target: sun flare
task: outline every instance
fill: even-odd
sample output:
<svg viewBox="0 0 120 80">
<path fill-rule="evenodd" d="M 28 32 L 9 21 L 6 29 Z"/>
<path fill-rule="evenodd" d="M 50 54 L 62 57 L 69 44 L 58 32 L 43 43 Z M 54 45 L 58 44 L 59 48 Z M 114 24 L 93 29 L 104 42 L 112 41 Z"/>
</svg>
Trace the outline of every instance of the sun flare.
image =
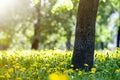
<svg viewBox="0 0 120 80">
<path fill-rule="evenodd" d="M 2 11 L 8 9 L 14 5 L 15 4 L 15 0 L 0 0 L 0 11 Z"/>
</svg>

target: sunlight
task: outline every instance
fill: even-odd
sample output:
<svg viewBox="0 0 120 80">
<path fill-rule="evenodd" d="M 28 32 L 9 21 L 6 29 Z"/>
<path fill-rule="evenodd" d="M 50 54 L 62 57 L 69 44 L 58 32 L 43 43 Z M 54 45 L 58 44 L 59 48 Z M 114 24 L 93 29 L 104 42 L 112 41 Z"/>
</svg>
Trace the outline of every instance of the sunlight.
<svg viewBox="0 0 120 80">
<path fill-rule="evenodd" d="M 14 5 L 15 1 L 16 0 L 0 0 L 0 12 L 8 9 Z"/>
</svg>

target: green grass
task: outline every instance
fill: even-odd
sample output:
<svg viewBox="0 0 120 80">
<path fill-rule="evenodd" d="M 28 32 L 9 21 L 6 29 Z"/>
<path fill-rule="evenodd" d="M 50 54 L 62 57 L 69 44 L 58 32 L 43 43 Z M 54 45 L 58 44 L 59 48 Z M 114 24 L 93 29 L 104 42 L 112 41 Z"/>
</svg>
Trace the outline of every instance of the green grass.
<svg viewBox="0 0 120 80">
<path fill-rule="evenodd" d="M 10 50 L 4 51 L 0 51 L 0 80 L 48 80 L 49 77 L 49 80 L 87 80 L 120 80 L 120 51 L 118 48 L 118 50 L 106 52 L 108 50 L 100 51 L 102 52 L 96 51 L 95 52 L 94 66 L 90 72 L 86 72 L 83 70 L 75 69 L 77 70 L 72 70 L 73 65 L 71 65 L 71 63 L 72 51 L 51 50 L 38 51 L 30 50 L 27 51 L 27 50 L 14 51 Z M 50 79 L 51 78 L 53 79 Z"/>
</svg>

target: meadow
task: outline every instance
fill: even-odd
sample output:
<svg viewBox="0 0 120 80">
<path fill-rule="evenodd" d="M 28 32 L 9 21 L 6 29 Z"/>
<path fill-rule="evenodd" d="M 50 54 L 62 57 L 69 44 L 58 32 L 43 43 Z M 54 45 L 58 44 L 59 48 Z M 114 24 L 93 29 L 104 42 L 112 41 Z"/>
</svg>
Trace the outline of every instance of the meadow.
<svg viewBox="0 0 120 80">
<path fill-rule="evenodd" d="M 71 64 L 72 51 L 60 50 L 43 50 L 39 51 L 31 50 L 22 50 L 16 51 L 12 50 L 0 51 L 0 80 L 120 80 L 120 50 L 118 49 L 117 49 L 113 51 L 109 51 L 106 49 L 102 51 L 95 51 L 94 57 L 94 65 L 90 72 L 85 72 L 84 70 L 78 69 L 74 70 L 71 68 L 75 66 Z M 87 68 L 88 65 L 86 64 L 83 65 Z"/>
</svg>

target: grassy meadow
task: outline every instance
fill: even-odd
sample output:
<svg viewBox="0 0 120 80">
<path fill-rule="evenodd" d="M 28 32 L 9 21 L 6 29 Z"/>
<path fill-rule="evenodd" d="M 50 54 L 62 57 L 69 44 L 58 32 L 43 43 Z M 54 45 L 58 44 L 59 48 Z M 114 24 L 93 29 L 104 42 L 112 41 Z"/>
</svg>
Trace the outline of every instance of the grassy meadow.
<svg viewBox="0 0 120 80">
<path fill-rule="evenodd" d="M 106 50 L 100 51 L 95 51 L 94 66 L 89 72 L 85 72 L 84 70 L 76 69 L 77 70 L 72 70 L 72 66 L 73 67 L 75 66 L 71 64 L 72 51 L 60 50 L 43 50 L 39 51 L 31 50 L 25 50 L 13 51 L 15 50 L 0 51 L 0 80 L 120 80 L 120 50 L 118 49 L 114 51 L 109 51 L 105 49 Z M 88 64 L 84 64 L 84 65 L 87 69 Z"/>
</svg>

